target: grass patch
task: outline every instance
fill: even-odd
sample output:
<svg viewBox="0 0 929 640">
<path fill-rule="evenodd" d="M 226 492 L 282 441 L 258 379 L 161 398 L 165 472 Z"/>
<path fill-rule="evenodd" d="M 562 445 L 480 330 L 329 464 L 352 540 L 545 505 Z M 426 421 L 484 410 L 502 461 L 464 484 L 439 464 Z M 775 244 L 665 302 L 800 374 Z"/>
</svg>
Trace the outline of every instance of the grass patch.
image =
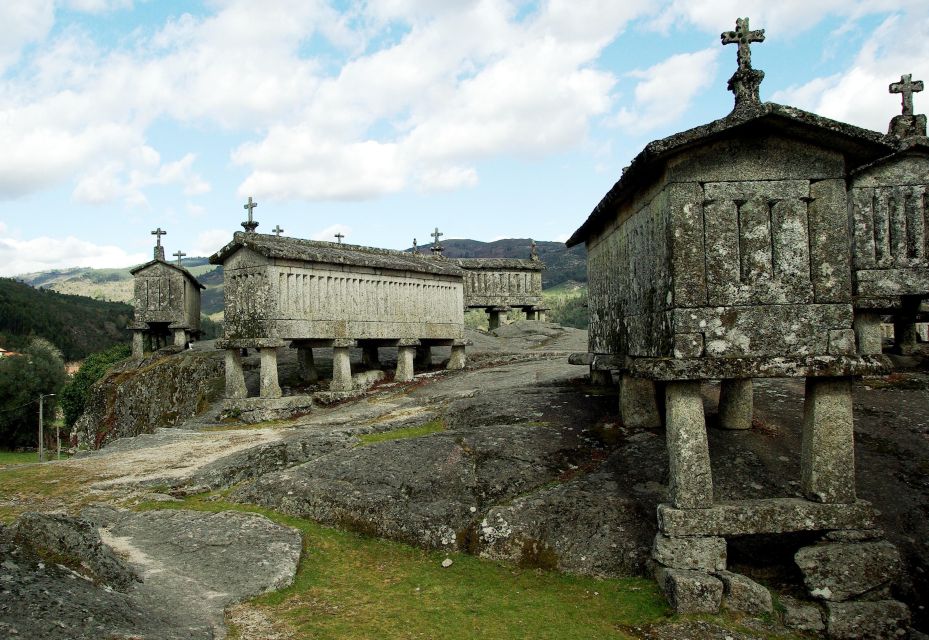
<svg viewBox="0 0 929 640">
<path fill-rule="evenodd" d="M 414 438 L 424 436 L 443 431 L 445 430 L 445 425 L 443 419 L 439 418 L 422 425 L 369 434 L 364 434 L 359 436 L 360 443 L 359 446 L 363 446 L 393 440 Z"/>
<path fill-rule="evenodd" d="M 11 465 L 33 463 L 38 463 L 38 453 L 34 451 L 32 452 L 14 452 L 0 451 L 0 465 Z M 53 458 L 56 453 L 53 452 Z"/>
<path fill-rule="evenodd" d="M 550 639 L 631 638 L 621 629 L 663 621 L 669 611 L 653 580 L 638 579 L 600 580 L 508 566 L 460 554 L 451 554 L 455 564 L 446 569 L 440 566 L 447 554 L 422 550 L 401 544 L 325 527 L 312 522 L 255 507 L 208 500 L 209 496 L 195 496 L 181 503 L 144 505 L 144 508 L 193 508 L 208 511 L 235 510 L 259 513 L 278 523 L 297 528 L 303 535 L 305 545 L 295 581 L 290 588 L 253 599 L 251 603 L 298 638 L 341 639 L 441 638 L 451 640 L 481 637 L 500 639 L 519 638 Z"/>
<path fill-rule="evenodd" d="M 63 507 L 79 506 L 91 501 L 91 497 L 86 490 L 86 484 L 95 479 L 91 474 L 73 466 L 61 464 L 29 464 L 0 467 L 0 522 L 10 522 L 26 511 L 48 511 Z"/>
</svg>

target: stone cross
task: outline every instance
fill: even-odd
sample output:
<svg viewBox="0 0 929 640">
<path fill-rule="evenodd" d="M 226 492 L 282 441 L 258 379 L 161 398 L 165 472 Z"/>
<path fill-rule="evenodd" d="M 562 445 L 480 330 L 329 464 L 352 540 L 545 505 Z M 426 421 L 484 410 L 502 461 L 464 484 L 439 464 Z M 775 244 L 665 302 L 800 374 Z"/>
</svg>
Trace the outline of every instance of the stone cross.
<svg viewBox="0 0 929 640">
<path fill-rule="evenodd" d="M 338 244 L 342 244 L 342 240 L 345 236 L 339 232 L 333 236 L 337 239 Z"/>
<path fill-rule="evenodd" d="M 157 236 L 156 241 L 156 246 L 161 248 L 161 236 L 166 235 L 168 232 L 161 230 L 159 226 L 156 230 L 151 231 L 151 234 Z"/>
<path fill-rule="evenodd" d="M 913 93 L 924 91 L 924 85 L 923 81 L 912 81 L 912 74 L 906 74 L 901 76 L 900 82 L 896 82 L 889 85 L 889 93 L 902 93 L 902 115 L 907 116 L 913 116 Z"/>
<path fill-rule="evenodd" d="M 179 251 L 171 255 L 177 257 L 177 262 L 178 266 L 182 266 L 182 257 L 186 256 L 187 254 L 179 250 Z"/>
<path fill-rule="evenodd" d="M 764 29 L 752 31 L 749 26 L 749 17 L 736 19 L 736 30 L 724 32 L 720 35 L 723 46 L 734 42 L 738 44 L 737 60 L 739 70 L 745 70 L 752 69 L 751 62 L 751 53 L 750 44 L 754 42 L 762 42 L 765 40 Z"/>
<path fill-rule="evenodd" d="M 412 253 L 414 254 L 418 254 L 418 249 L 417 240 L 415 237 L 413 240 Z"/>
<path fill-rule="evenodd" d="M 151 232 L 152 235 L 156 235 L 156 246 L 154 249 L 154 259 L 156 260 L 165 261 L 165 255 L 164 248 L 161 244 L 161 236 L 168 234 L 159 227 L 157 229 Z"/>
<path fill-rule="evenodd" d="M 271 230 L 276 234 L 274 235 L 280 236 L 284 231 L 279 225 L 275 225 L 277 226 Z"/>
<path fill-rule="evenodd" d="M 530 239 L 531 244 L 530 247 L 530 259 L 535 261 L 539 260 L 539 257 L 537 249 L 537 245 L 534 240 Z"/>
<path fill-rule="evenodd" d="M 242 207 L 248 211 L 248 221 L 240 224 L 246 229 L 247 232 L 254 232 L 259 223 L 253 220 L 253 209 L 258 206 L 258 203 L 253 201 L 253 198 L 249 195 L 248 202 Z"/>
<path fill-rule="evenodd" d="M 431 250 L 434 255 L 440 256 L 444 250 L 440 243 L 440 239 L 444 234 L 440 232 L 436 226 L 434 231 L 431 235 L 434 239 L 433 246 Z"/>
</svg>

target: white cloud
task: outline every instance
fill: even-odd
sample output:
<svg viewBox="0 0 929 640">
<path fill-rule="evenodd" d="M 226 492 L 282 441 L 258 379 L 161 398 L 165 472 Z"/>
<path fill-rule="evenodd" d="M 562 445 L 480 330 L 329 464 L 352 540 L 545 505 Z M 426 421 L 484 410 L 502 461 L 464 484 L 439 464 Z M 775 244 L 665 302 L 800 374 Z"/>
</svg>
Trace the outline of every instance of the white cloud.
<svg viewBox="0 0 929 640">
<path fill-rule="evenodd" d="M 199 234 L 193 246 L 188 249 L 191 256 L 209 256 L 218 251 L 229 242 L 232 240 L 233 231 L 220 229 L 210 229 Z"/>
<path fill-rule="evenodd" d="M 641 78 L 634 91 L 635 104 L 633 108 L 621 108 L 616 117 L 616 123 L 626 130 L 642 132 L 652 130 L 677 120 L 688 110 L 693 99 L 714 80 L 721 48 L 715 47 L 695 52 L 675 55 L 647 69 L 630 72 L 630 77 Z"/>
<path fill-rule="evenodd" d="M 44 236 L 28 240 L 20 240 L 8 238 L 0 238 L 0 276 L 11 276 L 40 271 L 78 267 L 112 268 L 125 267 L 144 262 L 152 257 L 146 254 L 131 254 L 119 247 L 108 245 L 99 245 L 69 236 L 63 239 L 57 239 Z"/>
<path fill-rule="evenodd" d="M 922 14 L 909 16 L 894 16 L 886 20 L 864 44 L 847 69 L 839 74 L 814 79 L 806 83 L 777 92 L 772 97 L 773 101 L 794 105 L 831 118 L 880 131 L 886 131 L 891 117 L 901 114 L 900 96 L 887 93 L 889 84 L 900 80 L 901 74 L 912 73 L 915 79 L 929 79 L 929 20 Z M 917 112 L 929 112 L 929 99 L 925 99 L 921 108 L 918 100 L 925 94 L 916 94 Z"/>
<path fill-rule="evenodd" d="M 54 2 L 50 0 L 6 0 L 0 4 L 0 22 L 3 26 L 3 36 L 0 40 L 0 74 L 6 68 L 18 60 L 22 51 L 23 47 L 31 43 L 43 40 L 51 29 L 54 23 Z"/>
<path fill-rule="evenodd" d="M 311 240 L 321 241 L 336 242 L 335 234 L 340 233 L 345 237 L 341 240 L 344 242 L 350 242 L 349 238 L 352 231 L 351 227 L 341 224 L 333 224 L 311 235 Z"/>
<path fill-rule="evenodd" d="M 91 13 L 104 13 L 122 9 L 127 9 L 132 8 L 133 4 L 132 0 L 65 0 L 64 4 L 73 10 Z"/>
<path fill-rule="evenodd" d="M 210 185 L 191 169 L 195 158 L 194 154 L 188 154 L 176 161 L 162 164 L 157 153 L 149 147 L 140 147 L 134 157 L 127 163 L 114 162 L 101 166 L 93 173 L 87 174 L 79 180 L 72 195 L 75 201 L 85 204 L 97 204 L 113 202 L 119 200 L 132 207 L 148 207 L 148 201 L 143 190 L 150 186 L 183 185 L 183 194 L 189 196 L 202 194 L 210 191 Z M 126 164 L 135 165 L 129 169 Z"/>
</svg>

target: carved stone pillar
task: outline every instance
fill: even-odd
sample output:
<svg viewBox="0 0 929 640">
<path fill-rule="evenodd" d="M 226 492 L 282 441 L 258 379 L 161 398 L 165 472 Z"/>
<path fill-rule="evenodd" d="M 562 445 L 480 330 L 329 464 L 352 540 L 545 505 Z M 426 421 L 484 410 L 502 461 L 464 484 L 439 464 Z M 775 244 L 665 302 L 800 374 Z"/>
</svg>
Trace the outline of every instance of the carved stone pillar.
<svg viewBox="0 0 929 640">
<path fill-rule="evenodd" d="M 236 399 L 247 397 L 247 389 L 245 383 L 244 375 L 239 348 L 227 348 L 225 351 L 225 398 Z"/>
<path fill-rule="evenodd" d="M 826 503 L 847 503 L 855 501 L 854 441 L 853 427 L 852 382 L 851 378 L 807 378 L 804 407 L 801 456 L 801 489 L 809 500 Z"/>
<path fill-rule="evenodd" d="M 279 350 L 275 347 L 263 347 L 259 349 L 260 355 L 260 397 L 265 398 L 278 398 L 282 396 L 282 392 L 278 382 L 277 358 Z"/>
<path fill-rule="evenodd" d="M 175 346 L 185 347 L 187 343 L 187 333 L 185 329 L 173 329 L 173 342 Z"/>
<path fill-rule="evenodd" d="M 623 422 L 627 427 L 636 428 L 657 428 L 661 426 L 661 418 L 658 408 L 654 381 L 642 378 L 636 378 L 623 374 L 620 389 L 620 411 Z"/>
<path fill-rule="evenodd" d="M 466 355 L 466 343 L 457 341 L 451 347 L 451 354 L 447 366 L 447 370 L 461 370 L 465 368 L 467 360 Z"/>
<path fill-rule="evenodd" d="M 405 382 L 412 381 L 414 377 L 414 360 L 416 349 L 415 345 L 402 345 L 398 347 L 397 366 L 394 379 L 398 382 Z"/>
<path fill-rule="evenodd" d="M 354 342 L 340 341 L 336 341 L 333 345 L 333 369 L 332 380 L 330 386 L 330 391 L 350 391 L 353 387 L 352 375 L 350 359 L 350 346 L 354 346 Z"/>
<path fill-rule="evenodd" d="M 666 387 L 666 433 L 669 458 L 670 481 L 668 494 L 670 502 L 678 508 L 695 509 L 712 507 L 713 501 L 713 484 L 700 381 L 687 381 L 683 382 L 669 382 Z"/>
<path fill-rule="evenodd" d="M 721 381 L 719 405 L 719 411 L 720 427 L 727 429 L 750 429 L 752 424 L 753 406 L 753 383 L 750 379 L 726 379 Z"/>
<path fill-rule="evenodd" d="M 144 355 L 144 336 L 142 330 L 133 330 L 132 337 L 132 358 L 137 359 L 141 359 Z"/>
<path fill-rule="evenodd" d="M 917 334 L 915 321 L 912 317 L 906 316 L 894 318 L 894 336 L 896 345 L 899 353 L 903 355 L 910 355 L 916 352 L 917 348 Z"/>
<path fill-rule="evenodd" d="M 882 343 L 881 320 L 880 315 L 876 313 L 871 313 L 864 312 L 860 313 L 856 313 L 853 323 L 859 353 L 866 355 L 880 355 L 882 352 Z"/>
</svg>

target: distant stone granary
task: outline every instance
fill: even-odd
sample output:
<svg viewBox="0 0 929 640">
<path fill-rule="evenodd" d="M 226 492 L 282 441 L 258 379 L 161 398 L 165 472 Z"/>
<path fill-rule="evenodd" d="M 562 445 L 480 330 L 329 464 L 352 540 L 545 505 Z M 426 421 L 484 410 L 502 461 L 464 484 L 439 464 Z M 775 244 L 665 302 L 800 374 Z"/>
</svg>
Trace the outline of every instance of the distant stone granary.
<svg viewBox="0 0 929 640">
<path fill-rule="evenodd" d="M 859 348 L 854 327 L 856 295 L 878 298 L 926 294 L 923 195 L 927 179 L 924 151 L 887 136 L 758 99 L 763 72 L 751 68 L 749 44 L 763 40 L 763 31 L 750 31 L 747 19 L 739 19 L 736 31 L 723 33 L 723 43 L 737 43 L 739 67 L 728 84 L 736 97 L 734 110 L 726 118 L 648 144 L 566 244 L 587 244 L 590 305 L 589 353 L 572 355 L 572 362 L 621 374 L 621 416 L 628 427 L 661 425 L 654 383 L 662 384 L 670 471 L 668 502 L 659 507 L 659 531 L 652 554 L 659 566 L 657 577 L 673 605 L 680 611 L 718 610 L 724 582 L 744 586 L 748 578 L 718 573 L 726 568 L 726 536 L 804 531 L 862 530 L 859 540 L 877 538 L 871 506 L 855 497 L 852 377 L 883 371 L 887 364 L 876 347 Z M 719 502 L 715 498 L 700 382 L 721 379 L 720 422 L 726 428 L 749 428 L 752 420 L 752 381 L 756 377 L 806 377 L 800 484 L 803 497 Z M 890 619 L 905 624 L 905 606 L 887 599 L 880 604 L 849 602 L 837 617 Z M 877 250 L 891 253 L 868 253 L 865 220 L 885 216 Z M 857 204 L 853 273 L 848 198 Z M 900 198 L 879 214 L 867 208 L 885 197 Z M 873 548 L 864 543 L 855 550 L 871 564 Z M 884 273 L 873 273 L 875 259 Z"/>
<path fill-rule="evenodd" d="M 200 335 L 201 290 L 205 288 L 189 271 L 181 266 L 180 258 L 185 255 L 178 251 L 178 265 L 167 263 L 160 237 L 167 233 L 159 228 L 151 233 L 157 237 L 153 260 L 134 268 L 130 272 L 134 277 L 134 321 L 130 328 L 133 332 L 132 357 L 141 358 L 145 352 L 152 351 L 170 344 L 184 346 Z"/>
<path fill-rule="evenodd" d="M 464 270 L 464 304 L 466 308 L 487 310 L 489 314 L 489 329 L 499 328 L 501 316 L 512 309 L 521 309 L 529 320 L 544 320 L 544 312 L 548 309 L 543 306 L 542 291 L 542 272 L 546 267 L 538 258 L 533 245 L 532 257 L 528 259 L 500 259 L 466 258 L 458 259 L 454 262 Z"/>
<path fill-rule="evenodd" d="M 849 197 L 853 243 L 853 261 L 852 268 L 856 315 L 856 329 L 860 349 L 865 353 L 881 353 L 880 316 L 889 316 L 893 319 L 895 339 L 901 353 L 911 353 L 917 341 L 915 322 L 921 318 L 920 305 L 929 295 L 929 208 L 929 140 L 926 136 L 926 115 L 913 113 L 913 93 L 923 91 L 923 84 L 907 75 L 889 86 L 891 93 L 902 93 L 904 112 L 891 120 L 887 140 L 896 147 L 887 154 L 851 172 Z"/>
<path fill-rule="evenodd" d="M 224 303 L 225 338 L 218 345 L 226 350 L 226 394 L 233 399 L 247 396 L 239 349 L 254 348 L 261 352 L 260 396 L 271 398 L 281 396 L 277 373 L 277 350 L 287 344 L 297 349 L 304 380 L 313 381 L 317 378 L 312 349 L 320 346 L 333 348 L 332 390 L 343 391 L 353 388 L 348 348 L 361 346 L 369 363 L 376 362 L 378 346 L 398 347 L 396 380 L 411 381 L 417 347 L 422 362 L 432 345 L 451 345 L 450 369 L 465 367 L 465 343 L 463 339 L 463 297 L 462 270 L 450 261 L 395 251 L 239 231 L 231 242 L 210 258 L 210 263 L 223 265 L 225 282 Z"/>
</svg>

